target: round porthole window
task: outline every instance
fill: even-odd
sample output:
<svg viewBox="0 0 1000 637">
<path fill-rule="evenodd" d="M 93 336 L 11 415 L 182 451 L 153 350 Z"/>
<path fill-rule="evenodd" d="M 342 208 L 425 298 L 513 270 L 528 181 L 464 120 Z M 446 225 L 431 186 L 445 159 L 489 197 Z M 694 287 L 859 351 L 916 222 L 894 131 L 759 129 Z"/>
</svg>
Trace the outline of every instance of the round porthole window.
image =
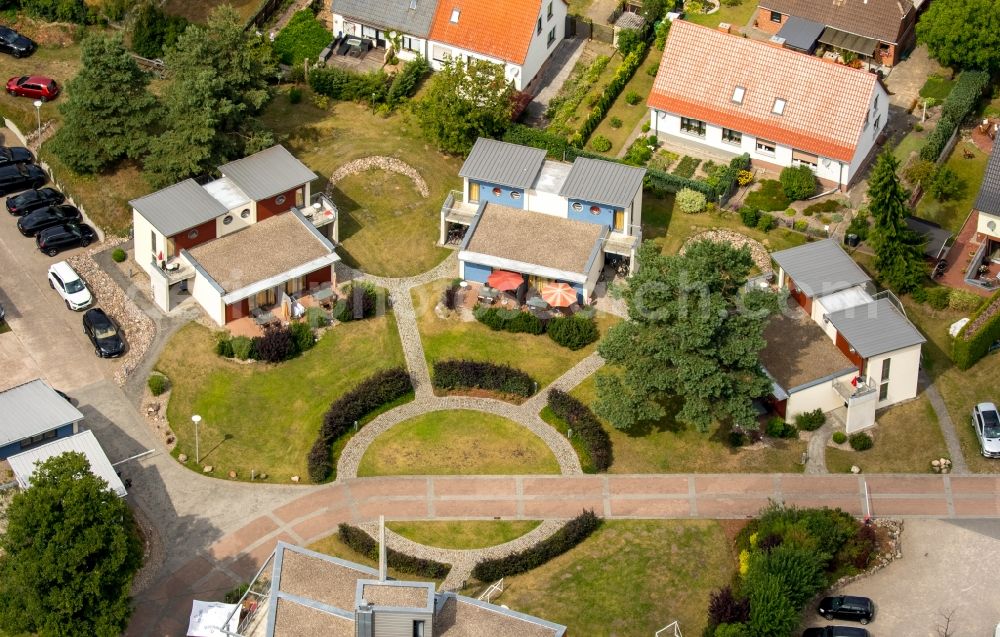
<svg viewBox="0 0 1000 637">
<path fill-rule="evenodd" d="M 594 215 L 597 215 L 601 213 L 601 208 L 595 205 L 590 207 L 590 213 Z"/>
<path fill-rule="evenodd" d="M 580 202 L 574 202 L 572 205 L 572 209 L 577 212 L 581 211 L 583 206 Z"/>
<path fill-rule="evenodd" d="M 285 195 L 279 195 L 279 196 L 275 198 L 275 204 L 277 205 L 281 205 L 285 203 L 286 199 Z"/>
<path fill-rule="evenodd" d="M 989 220 L 987 224 L 986 223 L 987 227 L 990 231 L 995 231 L 997 226 L 996 222 L 992 220 Z"/>
<path fill-rule="evenodd" d="M 226 215 L 223 219 L 223 224 L 226 225 L 230 225 L 233 220 L 233 216 L 231 215 Z"/>
<path fill-rule="evenodd" d="M 497 187 L 492 188 L 492 194 L 495 196 L 500 196 L 502 192 L 501 188 Z"/>
<path fill-rule="evenodd" d="M 519 200 L 521 197 L 521 193 L 516 191 L 512 191 L 511 196 L 511 198 L 515 200 Z"/>
<path fill-rule="evenodd" d="M 241 211 L 240 215 L 242 219 L 248 219 L 250 216 L 250 211 L 249 209 L 245 209 Z"/>
<path fill-rule="evenodd" d="M 194 239 L 198 237 L 199 233 L 198 229 L 193 229 L 188 232 L 187 237 L 190 239 Z"/>
</svg>

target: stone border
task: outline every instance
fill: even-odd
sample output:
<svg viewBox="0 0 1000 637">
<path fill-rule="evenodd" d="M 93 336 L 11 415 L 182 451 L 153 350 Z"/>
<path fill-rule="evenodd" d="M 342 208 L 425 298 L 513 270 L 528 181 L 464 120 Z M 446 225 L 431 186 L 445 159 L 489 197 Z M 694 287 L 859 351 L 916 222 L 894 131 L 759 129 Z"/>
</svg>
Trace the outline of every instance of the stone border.
<svg viewBox="0 0 1000 637">
<path fill-rule="evenodd" d="M 751 255 L 756 266 L 760 269 L 762 274 L 773 272 L 769 253 L 762 243 L 744 234 L 735 231 L 724 229 L 714 229 L 699 233 L 689 238 L 680 249 L 679 254 L 684 254 L 686 248 L 693 242 L 704 239 L 715 242 L 723 242 L 728 243 L 737 248 L 747 245 L 750 247 Z"/>
<path fill-rule="evenodd" d="M 429 189 L 425 181 L 416 169 L 401 160 L 392 157 L 382 156 L 370 156 L 349 162 L 336 169 L 331 175 L 325 193 L 330 194 L 337 183 L 346 177 L 371 170 L 383 170 L 400 174 L 411 179 L 419 194 L 425 199 L 429 197 Z"/>
</svg>

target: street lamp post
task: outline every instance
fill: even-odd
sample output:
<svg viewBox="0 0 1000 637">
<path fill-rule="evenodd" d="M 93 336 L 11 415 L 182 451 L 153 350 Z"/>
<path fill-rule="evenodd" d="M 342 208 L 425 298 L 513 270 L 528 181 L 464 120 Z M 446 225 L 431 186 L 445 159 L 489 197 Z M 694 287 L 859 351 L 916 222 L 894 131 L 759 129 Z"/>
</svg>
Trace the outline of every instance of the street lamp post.
<svg viewBox="0 0 1000 637">
<path fill-rule="evenodd" d="M 36 110 L 37 132 L 37 142 L 38 148 L 40 148 L 41 142 L 41 132 L 40 109 L 42 105 L 42 100 L 34 100 L 34 106 Z"/>
<path fill-rule="evenodd" d="M 196 462 L 200 464 L 199 439 L 199 433 L 198 426 L 202 419 L 200 415 L 195 414 L 190 418 L 194 424 L 195 438 L 195 442 Z"/>
</svg>

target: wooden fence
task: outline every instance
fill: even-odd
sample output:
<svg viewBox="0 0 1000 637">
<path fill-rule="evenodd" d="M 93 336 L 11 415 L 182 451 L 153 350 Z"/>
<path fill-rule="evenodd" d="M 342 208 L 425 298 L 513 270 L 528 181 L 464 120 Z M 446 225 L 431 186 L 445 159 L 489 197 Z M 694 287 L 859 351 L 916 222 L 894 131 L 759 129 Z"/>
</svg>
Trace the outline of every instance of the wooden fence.
<svg viewBox="0 0 1000 637">
<path fill-rule="evenodd" d="M 245 28 L 247 29 L 263 27 L 271 18 L 284 4 L 285 0 L 265 0 L 257 11 L 248 21 Z"/>
</svg>

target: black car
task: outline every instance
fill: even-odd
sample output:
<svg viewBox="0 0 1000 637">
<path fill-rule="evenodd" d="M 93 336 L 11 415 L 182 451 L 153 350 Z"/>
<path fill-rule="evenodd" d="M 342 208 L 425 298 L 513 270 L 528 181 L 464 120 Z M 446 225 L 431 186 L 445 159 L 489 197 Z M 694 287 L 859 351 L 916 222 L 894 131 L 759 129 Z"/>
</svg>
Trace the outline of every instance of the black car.
<svg viewBox="0 0 1000 637">
<path fill-rule="evenodd" d="M 841 619 L 857 621 L 863 624 L 869 623 L 873 618 L 875 609 L 873 601 L 868 597 L 848 596 L 823 597 L 818 608 L 819 614 L 827 619 Z"/>
<path fill-rule="evenodd" d="M 96 239 L 96 234 L 92 227 L 85 224 L 69 223 L 47 228 L 35 235 L 36 245 L 41 252 L 54 257 L 62 250 L 75 247 L 86 247 Z"/>
<path fill-rule="evenodd" d="M 95 353 L 102 358 L 111 358 L 121 356 L 125 350 L 125 345 L 119 329 L 112 319 L 100 308 L 93 308 L 84 313 L 82 321 L 84 331 L 95 347 Z"/>
<path fill-rule="evenodd" d="M 21 147 L 16 147 L 0 146 L 0 166 L 22 163 L 33 164 L 35 160 L 34 156 L 27 148 Z"/>
<path fill-rule="evenodd" d="M 42 168 L 34 164 L 12 164 L 5 166 L 0 166 L 0 196 L 32 188 L 39 188 L 47 183 L 48 177 Z"/>
<path fill-rule="evenodd" d="M 802 637 L 870 637 L 870 633 L 864 628 L 840 626 L 830 625 L 832 626 L 810 628 L 806 629 L 803 633 Z"/>
<path fill-rule="evenodd" d="M 9 214 L 16 216 L 20 216 L 32 211 L 52 205 L 57 205 L 65 202 L 65 196 L 60 192 L 50 187 L 28 190 L 18 195 L 6 199 L 6 207 Z"/>
<path fill-rule="evenodd" d="M 0 52 L 4 52 L 9 54 L 16 58 L 29 56 L 34 52 L 37 47 L 36 43 L 27 37 L 20 34 L 16 31 L 6 26 L 0 26 Z"/>
<path fill-rule="evenodd" d="M 58 225 L 72 223 L 79 223 L 82 219 L 82 215 L 76 207 L 68 204 L 62 204 L 36 210 L 18 219 L 17 226 L 22 235 L 30 237 L 47 228 Z"/>
</svg>

